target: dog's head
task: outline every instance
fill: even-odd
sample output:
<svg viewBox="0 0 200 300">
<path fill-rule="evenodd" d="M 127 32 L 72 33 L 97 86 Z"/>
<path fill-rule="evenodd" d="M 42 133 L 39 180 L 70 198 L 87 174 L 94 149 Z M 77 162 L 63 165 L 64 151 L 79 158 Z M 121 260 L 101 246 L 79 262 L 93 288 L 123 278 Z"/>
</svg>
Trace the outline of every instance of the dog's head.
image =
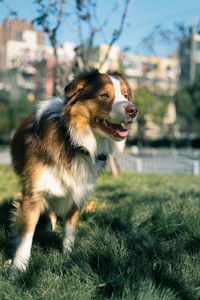
<svg viewBox="0 0 200 300">
<path fill-rule="evenodd" d="M 65 88 L 66 103 L 64 111 L 66 118 L 67 125 L 71 128 L 73 128 L 77 131 L 84 131 L 88 125 L 97 134 L 101 136 L 110 138 L 117 141 L 123 140 L 128 135 L 128 127 L 133 121 L 136 118 L 138 110 L 135 104 L 133 104 L 133 98 L 130 86 L 123 76 L 117 73 L 112 73 L 102 74 L 97 70 L 86 72 L 81 74 L 69 84 Z"/>
</svg>

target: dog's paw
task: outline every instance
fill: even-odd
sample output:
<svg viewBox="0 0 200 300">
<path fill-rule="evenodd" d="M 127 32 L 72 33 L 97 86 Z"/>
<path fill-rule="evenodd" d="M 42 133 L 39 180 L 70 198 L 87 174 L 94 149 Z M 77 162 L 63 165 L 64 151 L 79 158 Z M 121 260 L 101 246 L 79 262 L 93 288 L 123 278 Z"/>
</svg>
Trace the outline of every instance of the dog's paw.
<svg viewBox="0 0 200 300">
<path fill-rule="evenodd" d="M 65 239 L 63 242 L 63 254 L 64 254 L 68 252 L 72 252 L 72 247 L 73 249 L 74 243 L 69 239 Z"/>
<path fill-rule="evenodd" d="M 93 201 L 92 201 L 87 205 L 86 209 L 86 213 L 94 213 L 96 209 L 96 203 Z"/>
<path fill-rule="evenodd" d="M 63 240 L 63 254 L 67 253 L 68 252 L 72 252 L 72 251 L 74 244 L 74 239 L 66 238 Z"/>
<path fill-rule="evenodd" d="M 13 260 L 11 261 L 11 260 L 9 261 L 10 265 L 10 273 L 16 275 L 26 271 L 27 267 L 27 262 L 24 260 Z"/>
</svg>

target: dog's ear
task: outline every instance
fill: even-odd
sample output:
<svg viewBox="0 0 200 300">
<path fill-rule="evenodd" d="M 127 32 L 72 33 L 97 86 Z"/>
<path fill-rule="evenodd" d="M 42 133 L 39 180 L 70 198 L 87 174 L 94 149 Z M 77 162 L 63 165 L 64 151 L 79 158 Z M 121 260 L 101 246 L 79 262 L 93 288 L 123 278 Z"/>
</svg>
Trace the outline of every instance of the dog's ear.
<svg viewBox="0 0 200 300">
<path fill-rule="evenodd" d="M 70 98 L 69 99 L 76 95 L 82 90 L 83 90 L 84 87 L 86 82 L 84 81 L 86 80 L 76 79 L 74 80 L 65 87 L 64 91 L 66 98 Z"/>
<path fill-rule="evenodd" d="M 85 98 L 87 98 L 93 94 L 96 89 L 97 84 L 99 87 L 101 83 L 100 81 L 101 79 L 101 75 L 97 69 L 94 70 L 90 71 L 85 71 L 79 74 L 79 76 L 66 86 L 64 90 L 66 98 L 69 99 L 73 98 L 74 96 L 79 95 L 79 97 L 81 93 L 81 98 L 87 97 Z"/>
</svg>

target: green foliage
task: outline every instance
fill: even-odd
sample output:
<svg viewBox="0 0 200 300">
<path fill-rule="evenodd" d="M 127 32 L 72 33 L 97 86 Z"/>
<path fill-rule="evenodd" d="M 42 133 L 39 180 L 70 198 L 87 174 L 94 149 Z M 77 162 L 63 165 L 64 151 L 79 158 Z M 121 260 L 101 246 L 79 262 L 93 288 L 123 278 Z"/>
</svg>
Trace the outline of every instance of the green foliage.
<svg viewBox="0 0 200 300">
<path fill-rule="evenodd" d="M 27 272 L 15 278 L 9 277 L 8 272 L 9 268 L 5 261 L 9 258 L 5 223 L 8 218 L 3 212 L 8 211 L 6 197 L 16 199 L 19 188 L 15 177 L 9 166 L 1 166 L 0 197 L 1 204 L 0 218 L 0 299 L 11 299 L 15 300 L 28 299 L 88 299 L 100 299 L 161 300 L 200 299 L 200 255 L 200 222 L 199 218 L 200 208 L 199 204 L 200 194 L 199 177 L 182 175 L 170 176 L 150 174 L 122 173 L 119 177 L 114 177 L 106 171 L 100 179 L 97 190 L 89 199 L 96 201 L 97 206 L 96 213 L 87 215 L 83 210 L 78 224 L 76 244 L 72 252 L 65 255 L 61 254 L 61 242 L 62 236 L 61 223 L 59 222 L 55 233 L 45 237 L 37 232 L 33 243 L 31 259 Z"/>
<path fill-rule="evenodd" d="M 1 166 L 0 167 L 0 203 L 6 198 L 16 198 L 17 195 L 20 189 L 17 178 L 16 177 L 13 171 L 11 166 L 3 165 Z"/>
<path fill-rule="evenodd" d="M 177 110 L 177 113 L 187 121 L 187 122 L 193 124 L 196 120 L 198 123 L 200 116 L 200 73 L 198 73 L 195 79 L 195 80 L 194 84 L 187 84 L 181 87 L 177 92 L 175 96 L 175 102 Z"/>
<path fill-rule="evenodd" d="M 21 98 L 17 100 L 13 100 L 8 97 L 8 96 L 1 94 L 0 95 L 0 135 L 8 135 L 19 126 L 20 122 L 34 111 L 34 102 L 29 101 L 26 96 L 21 96 Z"/>
<path fill-rule="evenodd" d="M 11 129 L 11 126 L 9 118 L 9 108 L 8 110 L 9 101 L 8 97 L 4 94 L 0 94 L 0 134 L 6 135 L 4 134 L 9 134 Z"/>
<path fill-rule="evenodd" d="M 157 96 L 153 95 L 150 91 L 144 88 L 140 88 L 135 91 L 135 95 L 136 103 L 139 108 L 138 121 L 140 123 L 145 123 L 145 115 L 149 115 L 154 122 L 157 123 L 161 123 L 164 116 L 167 110 L 167 109 L 169 102 L 168 98 L 163 96 Z"/>
<path fill-rule="evenodd" d="M 35 107 L 35 103 L 33 101 L 29 101 L 26 96 L 21 96 L 21 98 L 15 101 L 10 101 L 9 110 L 10 117 L 12 129 L 16 129 L 19 125 L 23 119 L 24 119 L 33 112 Z"/>
<path fill-rule="evenodd" d="M 164 27 L 160 24 L 155 25 L 147 36 L 143 38 L 142 43 L 142 45 L 153 53 L 155 54 L 157 45 L 162 43 L 167 44 L 172 43 L 170 44 L 179 43 L 181 39 L 182 40 L 184 39 L 186 43 L 190 43 L 190 38 L 192 30 L 192 27 L 187 25 L 182 21 L 180 22 L 175 22 L 171 28 Z M 196 28 L 196 32 L 200 32 L 200 23 L 198 23 Z"/>
</svg>

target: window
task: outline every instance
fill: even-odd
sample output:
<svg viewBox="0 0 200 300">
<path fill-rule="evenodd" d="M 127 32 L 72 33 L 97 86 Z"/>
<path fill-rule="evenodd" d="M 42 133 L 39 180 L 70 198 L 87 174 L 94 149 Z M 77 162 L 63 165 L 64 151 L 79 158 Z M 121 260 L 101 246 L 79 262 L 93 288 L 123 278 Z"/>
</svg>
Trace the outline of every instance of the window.
<svg viewBox="0 0 200 300">
<path fill-rule="evenodd" d="M 16 32 L 15 35 L 15 40 L 18 41 L 22 41 L 22 33 L 20 32 Z"/>
</svg>

